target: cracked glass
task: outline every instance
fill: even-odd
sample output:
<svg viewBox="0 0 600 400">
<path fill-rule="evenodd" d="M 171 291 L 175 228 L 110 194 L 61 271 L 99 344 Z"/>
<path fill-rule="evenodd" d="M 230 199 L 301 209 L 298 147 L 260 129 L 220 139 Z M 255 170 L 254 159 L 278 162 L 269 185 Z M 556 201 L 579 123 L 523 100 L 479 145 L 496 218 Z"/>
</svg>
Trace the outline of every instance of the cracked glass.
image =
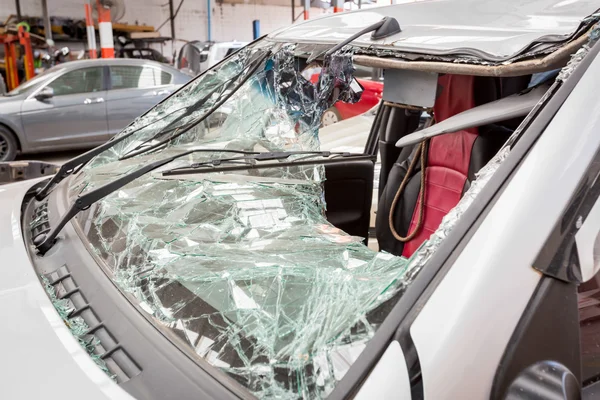
<svg viewBox="0 0 600 400">
<path fill-rule="evenodd" d="M 324 46 L 272 43 L 262 40 L 248 46 L 198 78 L 135 121 L 116 137 L 122 140 L 92 160 L 70 182 L 69 193 L 71 200 L 152 162 L 195 149 L 203 150 L 177 158 L 160 169 L 138 178 L 99 201 L 75 219 L 92 248 L 121 291 L 181 349 L 199 358 L 199 364 L 215 366 L 259 398 L 321 398 L 329 394 L 358 356 L 385 317 L 376 311 L 406 285 L 407 259 L 373 251 L 363 244 L 363 238 L 353 237 L 331 225 L 325 218 L 326 206 L 323 193 L 324 167 L 319 165 L 291 165 L 275 168 L 218 173 L 163 176 L 163 169 L 194 168 L 209 161 L 211 165 L 243 163 L 235 152 L 319 151 L 320 146 L 318 134 L 322 112 L 337 101 L 358 102 L 361 91 L 353 79 L 352 52 L 345 48 L 324 59 L 319 80 L 314 83 L 304 78 L 301 71 L 316 59 L 323 59 Z M 311 157 L 304 154 L 293 154 L 286 162 Z"/>
<path fill-rule="evenodd" d="M 401 296 L 507 156 L 514 138 L 484 167 L 456 207 L 447 214 L 439 228 L 409 259 L 371 250 L 359 239 L 331 225 L 325 217 L 323 182 L 326 178 L 322 165 L 293 165 L 293 161 L 311 159 L 320 149 L 319 129 L 323 112 L 337 101 L 357 102 L 362 91 L 353 79 L 352 50 L 347 47 L 327 56 L 328 47 L 259 41 L 242 49 L 196 79 L 131 124 L 116 137 L 119 142 L 96 157 L 69 180 L 70 201 L 150 163 L 176 156 L 173 160 L 118 189 L 77 216 L 76 221 L 91 248 L 123 294 L 174 343 L 204 366 L 213 366 L 260 398 L 309 399 L 326 397 L 353 364 Z M 206 166 L 249 165 L 245 155 L 259 152 L 294 152 L 277 168 L 214 172 L 206 171 Z M 162 173 L 180 168 L 193 172 L 185 175 Z M 321 75 L 310 81 L 316 64 Z"/>
</svg>

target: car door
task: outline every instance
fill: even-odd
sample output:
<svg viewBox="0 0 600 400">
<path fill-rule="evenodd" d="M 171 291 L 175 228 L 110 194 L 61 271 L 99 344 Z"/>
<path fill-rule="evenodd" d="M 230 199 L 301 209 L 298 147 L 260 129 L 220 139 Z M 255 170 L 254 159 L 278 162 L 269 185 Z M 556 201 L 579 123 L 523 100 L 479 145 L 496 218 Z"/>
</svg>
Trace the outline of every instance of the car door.
<svg viewBox="0 0 600 400">
<path fill-rule="evenodd" d="M 173 75 L 157 66 L 145 65 L 111 65 L 109 69 L 110 73 L 110 85 L 107 95 L 107 107 L 109 131 L 112 136 L 117 133 L 132 121 L 162 100 L 174 90 L 173 82 Z"/>
<path fill-rule="evenodd" d="M 103 66 L 99 65 L 91 67 L 84 67 L 73 70 L 68 70 L 48 83 L 43 85 L 24 101 L 21 110 L 21 118 L 27 140 L 32 147 L 43 148 L 58 146 L 63 147 L 69 145 L 84 147 L 96 145 L 102 143 L 106 138 L 108 128 L 105 101 L 106 95 Z M 35 98 L 36 94 L 47 87 L 54 91 L 51 97 L 43 99 Z"/>
<path fill-rule="evenodd" d="M 374 198 L 373 193 L 375 164 L 369 160 L 356 160 L 343 163 L 325 165 L 325 174 L 324 193 L 327 206 L 326 216 L 328 221 L 337 227 L 352 235 L 364 238 L 366 244 L 368 241 L 370 224 L 375 219 L 371 217 L 372 211 L 371 206 Z M 319 130 L 319 136 L 321 143 L 321 149 L 327 151 L 375 154 L 367 148 L 371 129 L 375 116 L 360 116 L 351 124 L 347 122 L 337 128 L 329 127 L 324 127 Z"/>
</svg>

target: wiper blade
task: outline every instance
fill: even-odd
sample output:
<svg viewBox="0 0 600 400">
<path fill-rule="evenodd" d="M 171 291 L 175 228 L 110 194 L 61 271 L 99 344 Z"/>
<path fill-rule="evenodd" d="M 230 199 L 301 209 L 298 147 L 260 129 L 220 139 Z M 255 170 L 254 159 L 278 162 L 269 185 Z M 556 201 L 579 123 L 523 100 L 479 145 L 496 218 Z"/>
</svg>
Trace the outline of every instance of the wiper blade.
<svg viewBox="0 0 600 400">
<path fill-rule="evenodd" d="M 152 150 L 159 146 L 161 146 L 170 142 L 176 138 L 184 134 L 202 122 L 215 111 L 231 98 L 239 89 L 242 86 L 249 80 L 272 52 L 268 51 L 254 62 L 251 67 L 239 83 L 231 89 L 231 91 L 215 104 L 197 120 L 183 126 L 180 131 L 173 135 L 154 144 L 154 145 L 142 148 L 132 151 L 120 158 L 120 160 L 124 160 Z M 163 132 L 159 132 L 155 137 L 159 137 L 163 135 Z M 178 130 L 180 128 L 174 128 L 174 130 Z M 151 137 L 150 141 L 154 139 Z"/>
<path fill-rule="evenodd" d="M 162 172 L 162 176 L 169 176 L 237 171 L 289 167 L 298 166 L 343 163 L 350 161 L 368 160 L 374 162 L 377 156 L 360 153 L 334 152 L 322 151 L 324 152 L 285 152 L 263 153 L 253 156 L 232 158 L 228 159 L 217 159 L 205 162 L 193 164 L 187 167 L 181 167 Z M 297 155 L 304 154 L 307 156 L 288 161 L 268 162 L 263 161 L 286 160 L 292 155 Z M 234 165 L 223 165 L 225 164 L 236 164 Z"/>
<path fill-rule="evenodd" d="M 221 159 L 215 159 L 203 162 L 195 163 L 188 166 L 180 167 L 165 171 L 164 175 L 176 173 L 176 171 L 192 169 L 196 169 L 204 167 L 215 167 L 227 163 L 254 163 L 257 161 L 265 161 L 286 159 L 293 155 L 305 155 L 308 157 L 314 157 L 319 156 L 324 157 L 328 157 L 333 154 L 347 154 L 345 153 L 333 153 L 326 151 L 288 151 L 286 152 L 257 152 L 253 153 L 249 152 L 242 157 L 238 157 Z"/>
<path fill-rule="evenodd" d="M 77 172 L 88 162 L 94 157 L 108 149 L 130 137 L 134 134 L 150 126 L 155 123 L 161 121 L 168 116 L 164 116 L 157 119 L 120 137 L 115 136 L 105 143 L 66 162 L 61 166 L 57 172 L 43 188 L 37 190 L 35 197 L 39 201 L 46 197 L 50 190 L 58 184 L 65 178 L 73 173 Z M 173 112 L 179 112 L 182 109 L 179 109 Z"/>
<path fill-rule="evenodd" d="M 38 190 L 35 196 L 38 201 L 42 200 L 49 192 L 53 188 L 65 178 L 71 174 L 79 170 L 94 157 L 117 144 L 130 137 L 145 126 L 120 137 L 114 137 L 106 143 L 70 160 L 63 164 L 57 173 L 43 188 Z M 120 158 L 121 161 L 152 150 L 169 143 L 172 140 L 184 134 L 203 121 L 229 99 L 256 71 L 273 51 L 269 50 L 255 62 L 251 69 L 237 85 L 225 97 L 215 104 L 199 119 L 183 126 L 180 131 L 168 138 L 164 139 L 153 145 L 135 150 Z M 388 17 L 384 17 L 382 20 L 363 29 L 332 48 L 326 54 L 327 59 L 335 52 L 362 35 L 373 31 L 372 39 L 377 40 L 390 36 L 401 31 L 399 24 L 394 18 Z M 141 144 L 141 145 L 170 132 L 162 130 L 150 139 Z M 177 127 L 172 130 L 177 130 L 181 128 Z M 155 120 L 149 124 L 155 123 Z"/>
<path fill-rule="evenodd" d="M 103 144 L 64 163 L 57 172 L 43 188 L 37 190 L 35 197 L 39 202 L 46 197 L 50 191 L 52 189 L 57 185 L 65 178 L 71 174 L 79 170 L 94 157 L 114 146 L 116 144 L 131 136 L 135 131 L 129 134 L 118 137 L 113 137 L 113 139 Z"/>
<path fill-rule="evenodd" d="M 64 179 L 70 175 L 77 172 L 88 162 L 93 158 L 108 149 L 130 137 L 141 130 L 167 117 L 168 115 L 155 120 L 144 126 L 119 137 L 115 136 L 105 143 L 64 163 L 59 170 L 43 188 L 39 189 L 36 193 L 35 198 L 40 201 L 47 196 L 50 191 Z M 170 138 L 157 144 L 151 148 L 144 149 L 139 151 L 134 154 L 130 154 L 128 158 L 147 151 L 159 146 L 163 145 L 172 139 L 186 132 L 194 126 L 201 122 L 217 108 L 236 92 L 239 87 L 255 72 L 254 68 L 246 77 L 227 97 L 224 101 L 220 102 L 211 108 L 204 116 L 201 120 L 197 121 L 192 125 L 186 126 L 185 130 Z M 269 50 L 261 59 L 257 66 L 258 67 L 270 53 Z M 226 60 L 230 58 L 230 55 L 216 64 L 221 65 Z M 262 39 L 262 37 L 251 43 L 251 44 Z M 177 112 L 182 109 L 174 111 Z"/>
<path fill-rule="evenodd" d="M 181 157 L 199 152 L 218 153 L 233 153 L 247 155 L 254 155 L 260 153 L 239 150 L 219 149 L 194 149 L 153 162 L 114 180 L 79 197 L 62 217 L 54 229 L 47 234 L 41 234 L 33 238 L 33 242 L 40 254 L 45 254 L 54 244 L 57 236 L 65 225 L 80 212 L 87 209 L 96 202 L 102 199 L 136 179 L 148 173 Z"/>
</svg>

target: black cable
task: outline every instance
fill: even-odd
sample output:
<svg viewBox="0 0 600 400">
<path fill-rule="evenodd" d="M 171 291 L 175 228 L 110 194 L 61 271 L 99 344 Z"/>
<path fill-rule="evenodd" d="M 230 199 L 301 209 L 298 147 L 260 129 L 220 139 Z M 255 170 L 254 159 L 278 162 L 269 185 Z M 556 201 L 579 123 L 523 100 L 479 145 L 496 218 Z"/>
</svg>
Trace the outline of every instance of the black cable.
<svg viewBox="0 0 600 400">
<path fill-rule="evenodd" d="M 181 0 L 172 18 L 170 17 L 165 20 L 159 27 L 155 29 L 155 31 L 159 31 L 166 23 L 173 19 L 174 20 L 177 16 L 185 0 Z"/>
</svg>

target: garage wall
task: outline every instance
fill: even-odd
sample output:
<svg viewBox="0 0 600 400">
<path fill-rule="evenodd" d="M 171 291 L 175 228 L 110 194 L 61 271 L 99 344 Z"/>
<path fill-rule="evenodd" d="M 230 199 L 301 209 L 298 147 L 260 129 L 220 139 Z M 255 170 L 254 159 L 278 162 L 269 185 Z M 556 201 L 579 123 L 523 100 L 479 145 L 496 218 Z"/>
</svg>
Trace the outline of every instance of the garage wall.
<svg viewBox="0 0 600 400">
<path fill-rule="evenodd" d="M 239 2 L 225 3 L 212 0 L 212 39 L 216 41 L 228 41 L 232 40 L 247 41 L 252 40 L 252 22 L 255 18 L 260 20 L 261 34 L 265 34 L 277 29 L 291 24 L 291 0 L 288 6 L 256 4 Z M 194 40 L 207 40 L 207 0 L 185 0 L 176 20 L 176 35 L 177 39 Z M 146 24 L 157 27 L 167 19 L 169 14 L 168 0 L 126 0 L 126 13 L 121 22 Z M 84 9 L 82 0 L 47 0 L 50 15 L 73 18 L 83 18 Z M 21 0 L 22 14 L 41 16 L 41 0 Z M 0 0 L 0 20 L 4 20 L 8 15 L 16 13 L 15 0 Z M 171 36 L 170 24 L 166 23 L 160 31 L 163 36 Z M 311 9 L 311 18 L 324 14 L 326 10 L 316 9 Z M 296 7 L 296 15 L 300 15 L 302 8 Z M 183 41 L 175 44 L 176 49 L 182 46 Z M 180 0 L 175 0 L 174 5 L 176 9 Z M 295 1 L 300 6 L 300 0 Z"/>
</svg>

